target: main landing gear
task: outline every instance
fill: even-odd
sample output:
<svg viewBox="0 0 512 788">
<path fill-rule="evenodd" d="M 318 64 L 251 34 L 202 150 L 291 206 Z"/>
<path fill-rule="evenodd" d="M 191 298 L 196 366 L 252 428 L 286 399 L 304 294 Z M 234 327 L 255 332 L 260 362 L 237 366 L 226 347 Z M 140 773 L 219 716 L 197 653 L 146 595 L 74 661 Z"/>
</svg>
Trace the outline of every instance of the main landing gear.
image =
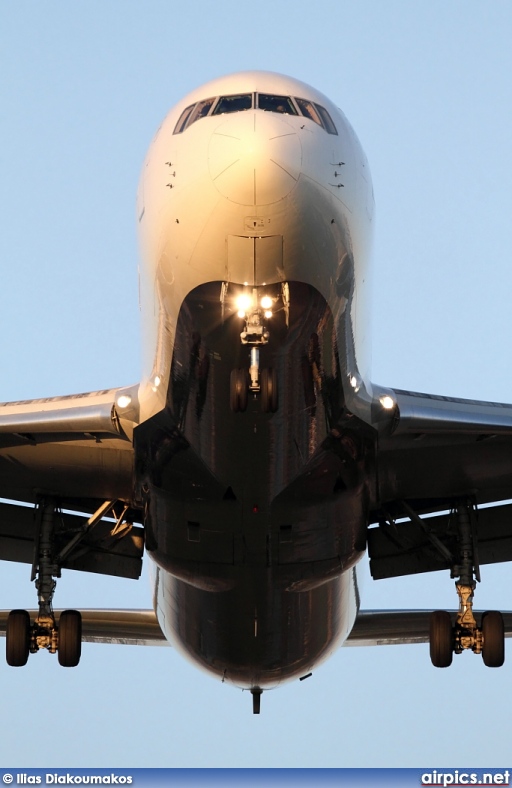
<svg viewBox="0 0 512 788">
<path fill-rule="evenodd" d="M 473 600 L 476 583 L 480 578 L 478 563 L 476 555 L 476 540 L 473 525 L 473 507 L 466 502 L 457 507 L 457 519 L 460 549 L 460 562 L 452 568 L 452 577 L 458 577 L 456 587 L 459 598 L 459 609 L 453 626 L 451 614 L 445 611 L 434 611 L 430 618 L 430 655 L 433 666 L 441 668 L 447 667 L 452 663 L 453 653 L 460 654 L 463 650 L 470 649 L 476 654 L 481 654 L 485 665 L 494 668 L 503 666 L 504 660 L 504 624 L 502 614 L 496 610 L 483 613 L 480 627 L 478 626 L 473 613 Z"/>
<path fill-rule="evenodd" d="M 81 654 L 82 622 L 80 613 L 74 609 L 62 612 L 57 623 L 53 610 L 52 602 L 56 584 L 55 577 L 60 577 L 60 566 L 54 554 L 54 527 L 56 511 L 55 501 L 45 501 L 39 506 L 38 517 L 38 529 L 32 573 L 38 595 L 39 611 L 32 626 L 27 610 L 12 610 L 8 616 L 6 628 L 6 658 L 9 665 L 15 667 L 25 666 L 30 653 L 34 653 L 43 648 L 52 653 L 57 653 L 59 664 L 65 667 L 75 667 L 79 662 Z"/>
<path fill-rule="evenodd" d="M 250 364 L 249 371 L 240 368 L 232 370 L 230 378 L 230 407 L 235 412 L 243 412 L 247 409 L 249 393 L 260 396 L 261 408 L 264 413 L 272 413 L 278 410 L 278 387 L 276 369 L 270 368 L 260 369 L 260 347 L 268 343 L 270 335 L 264 320 L 268 320 L 273 316 L 271 307 L 277 299 L 266 295 L 259 297 L 257 288 L 252 288 L 252 294 L 245 292 L 238 297 L 237 301 L 239 308 L 238 315 L 246 320 L 244 328 L 240 335 L 241 343 L 250 346 Z M 286 313 L 289 303 L 288 289 L 283 285 L 281 296 Z"/>
</svg>

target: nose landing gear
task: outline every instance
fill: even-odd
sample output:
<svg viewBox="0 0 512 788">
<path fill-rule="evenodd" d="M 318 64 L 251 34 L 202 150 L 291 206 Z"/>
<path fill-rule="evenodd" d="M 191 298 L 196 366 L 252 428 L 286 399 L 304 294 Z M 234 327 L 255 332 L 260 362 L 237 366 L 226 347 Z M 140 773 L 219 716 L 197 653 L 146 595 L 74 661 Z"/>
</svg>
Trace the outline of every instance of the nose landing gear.
<svg viewBox="0 0 512 788">
<path fill-rule="evenodd" d="M 250 360 L 249 375 L 242 369 L 232 369 L 230 380 L 230 405 L 233 412 L 245 411 L 248 403 L 248 393 L 261 396 L 261 407 L 263 412 L 267 413 L 276 412 L 278 407 L 277 375 L 273 368 L 260 369 L 260 347 L 268 343 L 270 335 L 264 321 L 271 318 L 272 314 L 270 307 L 276 299 L 269 296 L 264 296 L 258 299 L 258 289 L 253 287 L 252 294 L 244 293 L 238 299 L 241 307 L 238 314 L 245 319 L 245 326 L 240 335 L 241 344 L 250 346 Z"/>
</svg>

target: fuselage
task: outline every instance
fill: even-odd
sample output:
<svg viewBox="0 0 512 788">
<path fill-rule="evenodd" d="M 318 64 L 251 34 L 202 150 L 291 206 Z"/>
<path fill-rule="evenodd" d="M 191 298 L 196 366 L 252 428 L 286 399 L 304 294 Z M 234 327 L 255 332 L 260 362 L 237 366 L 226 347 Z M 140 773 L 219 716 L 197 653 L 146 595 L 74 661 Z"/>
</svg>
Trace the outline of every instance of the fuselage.
<svg viewBox="0 0 512 788">
<path fill-rule="evenodd" d="M 375 443 L 382 409 L 369 381 L 369 265 L 374 201 L 370 172 L 362 148 L 344 115 L 324 95 L 297 80 L 267 72 L 244 72 L 212 81 L 185 97 L 166 117 L 153 140 L 142 171 L 137 208 L 142 253 L 141 306 L 145 350 L 143 379 L 139 392 L 141 423 L 135 432 L 137 492 L 145 503 L 146 547 L 155 564 L 155 607 L 162 629 L 173 644 L 202 667 L 241 687 L 267 688 L 306 673 L 339 646 L 349 633 L 360 605 L 355 566 L 365 550 L 368 513 L 373 496 Z M 249 379 L 251 342 L 240 339 L 249 321 L 240 304 L 240 295 L 257 305 L 265 296 L 273 309 L 256 312 L 266 338 L 258 347 L 258 364 L 275 383 L 272 407 L 262 407 L 263 393 L 253 386 L 243 407 L 239 407 L 230 382 L 233 369 Z"/>
</svg>

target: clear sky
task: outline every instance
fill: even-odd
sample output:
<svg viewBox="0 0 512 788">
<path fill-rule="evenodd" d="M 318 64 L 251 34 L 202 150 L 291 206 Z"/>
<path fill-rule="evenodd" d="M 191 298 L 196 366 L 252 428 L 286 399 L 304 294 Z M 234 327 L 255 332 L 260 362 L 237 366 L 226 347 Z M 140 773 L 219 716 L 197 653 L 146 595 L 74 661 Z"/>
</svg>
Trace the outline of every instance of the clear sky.
<svg viewBox="0 0 512 788">
<path fill-rule="evenodd" d="M 512 6 L 508 1 L 332 0 L 185 2 L 97 0 L 79 3 L 51 0 L 41 3 L 0 3 L 0 264 L 2 292 L 0 315 L 0 401 L 70 393 L 137 382 L 140 368 L 134 197 L 143 156 L 162 117 L 186 92 L 223 73 L 255 68 L 279 71 L 304 80 L 327 94 L 345 111 L 367 152 L 374 180 L 378 220 L 374 246 L 373 379 L 380 384 L 470 398 L 512 401 L 512 373 L 510 368 L 512 263 Z M 341 650 L 309 679 L 263 695 L 261 716 L 252 716 L 250 696 L 203 675 L 171 649 L 85 645 L 79 668 L 66 671 L 46 652 L 30 658 L 26 669 L 1 667 L 0 765 L 5 766 L 481 766 L 510 766 L 512 655 L 502 670 L 486 670 L 480 658 L 465 652 L 449 670 L 434 670 L 426 646 Z M 150 607 L 150 584 L 146 575 L 138 582 L 68 572 L 58 584 L 55 603 L 60 607 Z M 374 583 L 369 576 L 363 589 L 364 608 L 450 608 L 457 604 L 453 581 L 444 573 Z M 0 565 L 0 608 L 34 607 L 36 598 L 27 566 Z M 484 568 L 475 604 L 480 608 L 512 609 L 510 567 Z"/>
</svg>

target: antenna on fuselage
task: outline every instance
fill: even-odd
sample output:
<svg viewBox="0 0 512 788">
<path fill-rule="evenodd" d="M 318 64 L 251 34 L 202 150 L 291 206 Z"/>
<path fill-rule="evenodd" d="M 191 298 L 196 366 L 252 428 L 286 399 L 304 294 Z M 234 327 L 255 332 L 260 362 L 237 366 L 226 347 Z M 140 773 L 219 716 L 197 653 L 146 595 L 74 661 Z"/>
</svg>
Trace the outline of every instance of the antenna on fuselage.
<svg viewBox="0 0 512 788">
<path fill-rule="evenodd" d="M 261 688 L 256 687 L 251 689 L 251 693 L 253 701 L 253 714 L 260 714 L 260 705 L 262 692 Z"/>
</svg>

